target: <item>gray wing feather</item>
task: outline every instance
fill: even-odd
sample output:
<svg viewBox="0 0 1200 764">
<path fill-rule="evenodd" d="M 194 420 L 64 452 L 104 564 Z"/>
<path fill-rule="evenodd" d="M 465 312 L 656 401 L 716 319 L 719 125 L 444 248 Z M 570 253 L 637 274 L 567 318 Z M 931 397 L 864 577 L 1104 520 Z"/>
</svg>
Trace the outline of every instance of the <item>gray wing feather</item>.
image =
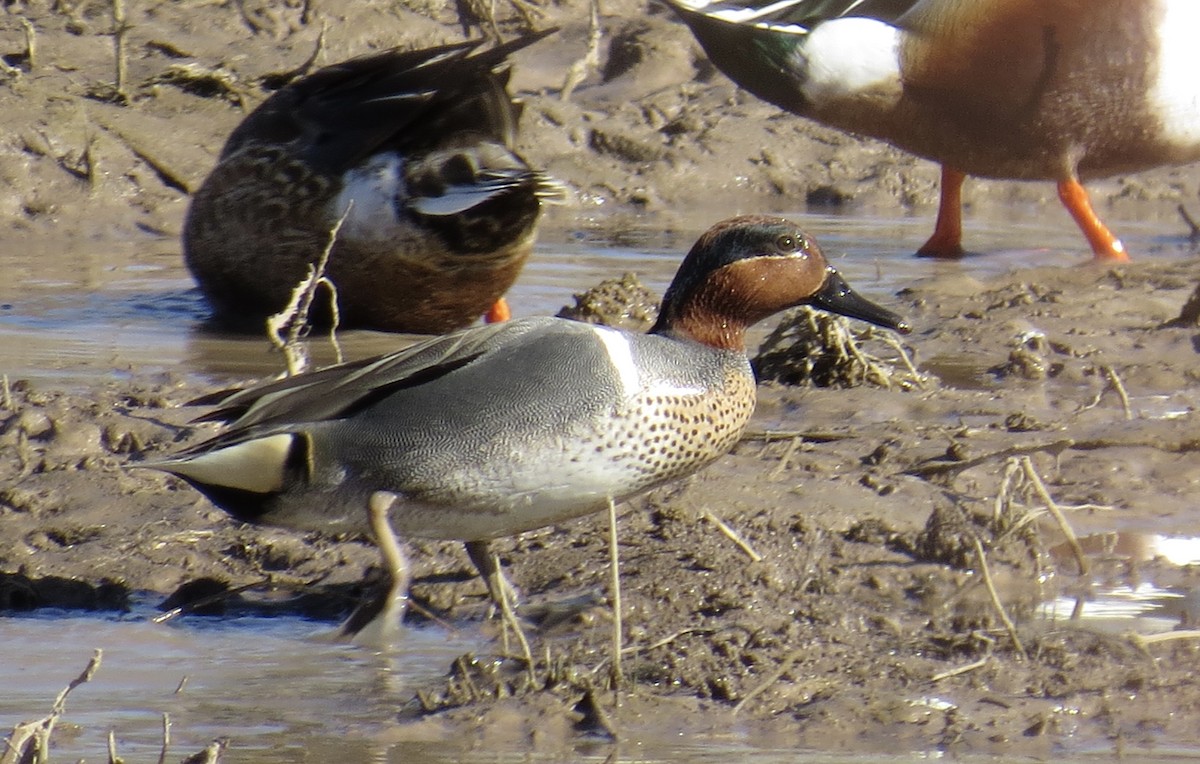
<svg viewBox="0 0 1200 764">
<path fill-rule="evenodd" d="M 248 429 L 307 422 L 316 422 L 345 418 L 396 390 L 427 384 L 450 372 L 474 362 L 492 351 L 532 331 L 549 327 L 563 319 L 531 318 L 476 327 L 423 341 L 399 351 L 370 359 L 340 365 L 236 391 L 218 402 L 218 408 L 201 419 L 208 421 L 229 421 L 232 427 L 220 439 L 236 439 Z"/>
</svg>

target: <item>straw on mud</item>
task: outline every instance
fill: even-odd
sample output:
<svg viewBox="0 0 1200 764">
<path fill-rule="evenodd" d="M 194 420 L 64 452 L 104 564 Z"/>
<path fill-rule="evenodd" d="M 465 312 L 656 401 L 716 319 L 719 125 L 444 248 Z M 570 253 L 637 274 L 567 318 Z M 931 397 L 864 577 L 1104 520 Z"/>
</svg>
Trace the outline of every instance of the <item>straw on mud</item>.
<svg viewBox="0 0 1200 764">
<path fill-rule="evenodd" d="M 994 608 L 1005 627 L 1019 655 L 1024 659 L 1028 660 L 1028 655 L 1017 633 L 1016 627 L 1009 617 L 1001 601 L 991 576 L 986 557 L 981 540 L 976 536 L 972 535 L 972 540 L 977 556 L 981 576 Z"/>
<path fill-rule="evenodd" d="M 1191 639 L 1200 639 L 1200 630 L 1180 630 L 1153 634 L 1130 633 L 1127 638 L 1138 647 L 1143 649 L 1147 646 L 1164 642 Z"/>
<path fill-rule="evenodd" d="M 308 359 L 307 354 L 300 342 L 309 325 L 309 315 L 319 287 L 324 286 L 329 290 L 331 314 L 330 339 L 335 351 L 337 364 L 342 361 L 341 350 L 336 338 L 336 332 L 340 319 L 336 286 L 324 274 L 339 232 L 353 208 L 352 200 L 344 212 L 331 228 L 328 241 L 316 263 L 309 266 L 309 273 L 296 287 L 287 306 L 280 312 L 267 318 L 267 333 L 272 344 L 283 352 L 289 377 L 300 373 L 307 367 Z M 288 336 L 285 340 L 281 334 L 286 327 Z"/>
<path fill-rule="evenodd" d="M 1028 456 L 1022 456 L 1019 460 L 1023 472 L 1044 504 L 1048 512 L 1052 515 L 1059 526 L 1078 564 L 1080 575 L 1086 576 L 1089 572 L 1090 566 L 1076 535 L 1059 506 L 1050 495 Z"/>
<path fill-rule="evenodd" d="M 705 510 L 703 514 L 704 519 L 712 524 L 724 535 L 728 538 L 755 562 L 760 562 L 763 558 L 734 529 L 722 520 L 714 515 L 711 511 Z"/>
<path fill-rule="evenodd" d="M 647 652 L 670 644 L 680 638 L 691 634 L 710 635 L 717 633 L 720 630 L 707 627 L 691 627 L 682 629 L 655 642 L 645 645 L 632 645 L 622 649 L 622 654 L 637 654 L 643 652 Z"/>
<path fill-rule="evenodd" d="M 115 137 L 132 153 L 151 168 L 164 185 L 189 195 L 194 191 L 193 184 L 184 173 L 172 167 L 170 162 L 158 154 L 156 149 L 146 145 L 141 141 L 125 132 L 101 115 L 92 116 L 88 117 L 102 128 Z M 89 174 L 95 176 L 90 166 L 95 163 L 89 162 Z"/>
<path fill-rule="evenodd" d="M 733 714 L 737 714 L 753 699 L 764 692 L 770 687 L 779 681 L 792 667 L 794 663 L 808 648 L 801 648 L 793 651 L 784 657 L 777 669 L 770 674 L 764 680 L 749 691 L 733 708 Z"/>
<path fill-rule="evenodd" d="M 1124 385 L 1121 379 L 1112 366 L 1104 365 L 1101 368 L 1110 384 L 1117 393 L 1121 401 L 1126 420 L 1133 420 L 1133 414 L 1131 409 L 1130 400 Z"/>
<path fill-rule="evenodd" d="M 937 682 L 973 671 L 983 667 L 991 660 L 991 655 L 985 655 L 984 657 L 972 663 L 948 670 L 935 675 L 930 678 L 930 682 Z"/>
<path fill-rule="evenodd" d="M 803 440 L 802 436 L 798 436 L 792 438 L 785 450 L 778 463 L 768 475 L 767 480 L 775 480 L 779 478 L 788 467 L 793 456 Z"/>
<path fill-rule="evenodd" d="M 876 332 L 875 336 L 894 349 L 909 372 L 914 383 L 919 389 L 926 389 L 926 383 L 930 378 L 918 370 L 912 360 L 908 350 L 892 331 Z"/>
</svg>

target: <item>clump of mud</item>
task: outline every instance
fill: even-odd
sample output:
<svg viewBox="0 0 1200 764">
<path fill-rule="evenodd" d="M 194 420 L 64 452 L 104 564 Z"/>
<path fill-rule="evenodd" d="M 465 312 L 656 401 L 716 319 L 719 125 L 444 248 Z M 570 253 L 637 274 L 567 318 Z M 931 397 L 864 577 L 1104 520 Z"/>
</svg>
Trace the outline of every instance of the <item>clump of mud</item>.
<svg viewBox="0 0 1200 764">
<path fill-rule="evenodd" d="M 806 307 L 801 307 L 787 313 L 762 343 L 751 363 L 759 382 L 772 381 L 791 386 L 850 388 L 864 385 L 898 390 L 925 389 L 932 383 L 932 377 L 917 370 L 910 359 L 908 350 L 889 332 L 872 327 L 855 333 L 845 319 Z M 863 348 L 868 343 L 888 349 L 888 355 L 877 355 Z"/>
<path fill-rule="evenodd" d="M 575 306 L 564 306 L 556 316 L 588 323 L 601 324 L 636 332 L 646 332 L 657 319 L 660 299 L 654 292 L 645 286 L 635 274 L 626 271 L 620 278 L 606 280 L 582 293 L 574 294 Z"/>
</svg>

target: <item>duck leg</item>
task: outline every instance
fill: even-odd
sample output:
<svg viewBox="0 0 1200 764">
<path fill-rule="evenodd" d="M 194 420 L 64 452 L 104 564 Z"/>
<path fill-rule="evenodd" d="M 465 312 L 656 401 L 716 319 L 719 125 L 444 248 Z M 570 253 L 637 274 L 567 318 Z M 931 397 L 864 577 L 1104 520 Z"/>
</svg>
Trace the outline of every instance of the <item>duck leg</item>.
<svg viewBox="0 0 1200 764">
<path fill-rule="evenodd" d="M 950 259 L 960 258 L 965 254 L 961 244 L 962 232 L 962 201 L 961 190 L 966 177 L 964 173 L 946 165 L 942 165 L 941 172 L 940 200 L 938 213 L 933 234 L 917 252 L 917 256 Z"/>
<path fill-rule="evenodd" d="M 394 494 L 386 491 L 375 491 L 368 500 L 369 521 L 371 529 L 380 552 L 383 569 L 388 579 L 388 589 L 382 596 L 376 595 L 364 599 L 338 628 L 337 636 L 344 639 L 375 644 L 384 644 L 402 621 L 408 602 L 410 576 L 407 558 L 390 524 L 389 514 L 398 497 Z"/>
<path fill-rule="evenodd" d="M 488 541 L 484 540 L 464 542 L 469 557 L 487 586 L 491 598 L 500 610 L 505 629 L 511 627 L 515 634 L 532 678 L 534 667 L 534 662 L 529 644 L 514 613 L 511 603 L 515 598 L 513 589 L 501 571 L 498 560 Z"/>
<path fill-rule="evenodd" d="M 608 500 L 610 583 L 613 617 L 612 654 L 610 676 L 614 690 L 619 689 L 623 679 L 621 663 L 622 642 L 622 611 L 619 569 L 619 554 L 617 534 L 617 518 L 615 501 L 610 496 Z"/>
<path fill-rule="evenodd" d="M 1126 262 L 1130 259 L 1121 241 L 1101 221 L 1091 205 L 1087 192 L 1076 177 L 1072 176 L 1058 182 L 1057 186 L 1059 198 L 1082 231 L 1093 251 L 1095 259 L 1113 262 Z"/>
</svg>

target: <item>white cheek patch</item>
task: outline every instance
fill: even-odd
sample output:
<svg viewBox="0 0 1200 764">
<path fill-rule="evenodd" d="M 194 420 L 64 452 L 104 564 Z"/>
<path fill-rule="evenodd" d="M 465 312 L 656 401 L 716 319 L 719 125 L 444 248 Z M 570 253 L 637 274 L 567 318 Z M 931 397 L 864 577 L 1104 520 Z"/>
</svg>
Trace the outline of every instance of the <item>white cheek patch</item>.
<svg viewBox="0 0 1200 764">
<path fill-rule="evenodd" d="M 627 398 L 638 394 L 642 389 L 641 375 L 634 361 L 628 338 L 622 332 L 606 327 L 596 326 L 592 328 L 607 353 L 611 367 L 616 375 L 621 388 L 622 398 Z"/>
<path fill-rule="evenodd" d="M 335 220 L 347 215 L 340 234 L 352 239 L 373 239 L 385 241 L 393 238 L 390 229 L 395 225 L 396 217 L 395 200 L 406 195 L 403 177 L 403 160 L 394 154 L 382 154 L 372 157 L 367 164 L 348 173 L 341 191 L 331 204 L 330 215 Z"/>
<path fill-rule="evenodd" d="M 864 18 L 842 18 L 820 24 L 812 31 L 804 45 L 804 54 L 808 64 L 808 78 L 801 87 L 807 99 L 816 105 L 858 96 L 863 93 L 893 92 L 899 97 L 900 89 L 899 46 L 901 31 L 879 20 Z"/>
<path fill-rule="evenodd" d="M 1200 29 L 1200 0 L 1159 0 L 1158 5 L 1161 15 L 1158 20 L 1159 46 L 1157 53 L 1158 70 L 1153 74 L 1152 87 L 1148 95 L 1148 107 L 1151 114 L 1161 120 L 1164 141 L 1185 146 L 1200 144 L 1200 42 L 1196 39 Z"/>
</svg>

